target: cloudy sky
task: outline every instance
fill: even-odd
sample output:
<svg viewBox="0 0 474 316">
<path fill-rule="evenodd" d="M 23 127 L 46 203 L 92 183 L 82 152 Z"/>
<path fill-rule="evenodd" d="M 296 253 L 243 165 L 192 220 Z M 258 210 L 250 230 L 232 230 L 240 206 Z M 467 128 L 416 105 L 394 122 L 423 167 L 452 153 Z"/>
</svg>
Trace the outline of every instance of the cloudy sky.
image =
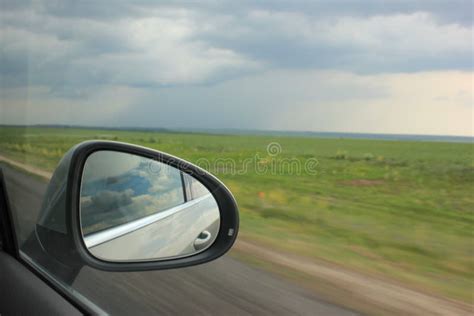
<svg viewBox="0 0 474 316">
<path fill-rule="evenodd" d="M 182 128 L 222 128 L 424 134 L 473 135 L 473 1 L 259 1 L 216 1 L 159 3 L 155 1 L 31 1 L 10 1 L 0 0 L 0 89 L 0 124 L 61 124 Z"/>
</svg>

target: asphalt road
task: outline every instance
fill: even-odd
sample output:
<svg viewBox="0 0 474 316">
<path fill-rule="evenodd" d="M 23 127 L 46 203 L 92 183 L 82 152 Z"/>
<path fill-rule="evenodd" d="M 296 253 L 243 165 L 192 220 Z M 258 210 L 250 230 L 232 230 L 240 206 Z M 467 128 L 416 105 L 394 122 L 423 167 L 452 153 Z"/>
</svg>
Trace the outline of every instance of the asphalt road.
<svg viewBox="0 0 474 316">
<path fill-rule="evenodd" d="M 338 306 L 332 305 L 321 300 L 312 293 L 278 277 L 240 262 L 227 255 L 215 261 L 199 266 L 174 270 L 128 273 L 118 273 L 104 272 L 88 268 L 83 268 L 73 285 L 75 289 L 95 303 L 104 310 L 114 315 L 134 315 L 155 314 L 178 315 L 349 315 L 356 314 Z M 7 181 L 7 189 L 16 220 L 21 240 L 25 240 L 34 226 L 46 185 L 43 181 L 9 168 L 3 165 Z"/>
</svg>

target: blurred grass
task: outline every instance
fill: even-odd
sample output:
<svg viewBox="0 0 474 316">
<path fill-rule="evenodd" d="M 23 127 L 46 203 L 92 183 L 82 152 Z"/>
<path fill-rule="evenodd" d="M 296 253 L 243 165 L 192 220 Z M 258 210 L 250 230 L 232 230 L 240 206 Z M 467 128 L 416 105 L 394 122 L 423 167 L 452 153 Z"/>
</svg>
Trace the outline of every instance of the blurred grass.
<svg viewBox="0 0 474 316">
<path fill-rule="evenodd" d="M 242 136 L 76 129 L 0 127 L 0 154 L 27 164 L 52 171 L 64 153 L 75 144 L 84 140 L 99 139 L 123 141 L 158 149 L 210 168 L 234 193 L 241 210 L 241 236 L 268 246 L 312 258 L 322 259 L 366 272 L 381 274 L 426 290 L 471 303 L 473 298 L 474 282 L 473 242 L 474 180 L 473 144 L 349 139 L 334 139 L 252 136 Z M 274 157 L 267 153 L 267 145 L 273 142 L 281 144 L 282 153 Z M 304 163 L 310 159 L 318 159 L 314 174 L 304 173 Z M 229 167 L 228 161 L 235 161 L 234 170 Z M 295 168 L 295 164 L 302 166 L 299 173 Z M 266 167 L 270 169 L 264 173 L 260 172 Z M 272 171 L 272 166 L 281 166 Z"/>
</svg>

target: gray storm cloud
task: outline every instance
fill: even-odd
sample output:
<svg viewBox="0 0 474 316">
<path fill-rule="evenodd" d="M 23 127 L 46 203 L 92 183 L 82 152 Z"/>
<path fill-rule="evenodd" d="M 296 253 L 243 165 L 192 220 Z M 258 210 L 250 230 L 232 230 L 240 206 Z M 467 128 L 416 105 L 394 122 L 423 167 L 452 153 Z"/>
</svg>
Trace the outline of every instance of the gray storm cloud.
<svg viewBox="0 0 474 316">
<path fill-rule="evenodd" d="M 380 4 L 373 3 L 341 5 L 316 4 L 309 2 L 258 4 L 224 5 L 190 5 L 158 6 L 152 2 L 142 1 L 133 3 L 117 2 L 112 6 L 105 2 L 68 2 L 62 3 L 38 2 L 30 6 L 5 3 L 1 14 L 2 40 L 2 64 L 0 71 L 5 75 L 4 84 L 16 85 L 27 84 L 42 84 L 50 86 L 52 93 L 74 94 L 68 85 L 76 87 L 106 84 L 141 86 L 166 86 L 180 84 L 208 84 L 271 68 L 334 69 L 365 73 L 372 73 L 450 69 L 471 70 L 472 17 L 466 17 L 472 10 L 472 2 L 451 3 L 448 7 L 445 2 L 412 5 L 408 2 Z"/>
<path fill-rule="evenodd" d="M 226 122 L 226 126 L 252 128 L 278 128 L 279 115 L 293 111 L 314 113 L 315 125 L 308 124 L 308 129 L 336 129 L 340 128 L 331 107 L 347 113 L 358 111 L 375 99 L 382 100 L 391 97 L 393 87 L 377 81 L 376 76 L 453 71 L 472 73 L 472 1 L 441 1 L 419 2 L 408 1 L 324 2 L 303 1 L 241 2 L 217 2 L 158 4 L 154 1 L 129 1 L 99 2 L 2 1 L 0 15 L 1 53 L 0 73 L 2 77 L 0 123 L 44 123 L 168 127 L 222 127 L 215 122 Z M 356 104 L 340 105 L 350 99 L 361 101 Z M 297 128 L 300 124 L 288 125 L 285 121 L 284 128 Z M 193 114 L 193 120 L 183 117 L 183 113 Z M 53 113 L 57 122 L 48 121 Z M 150 120 L 150 113 L 157 115 L 155 120 Z M 92 119 L 90 113 L 91 109 L 96 109 Z"/>
</svg>

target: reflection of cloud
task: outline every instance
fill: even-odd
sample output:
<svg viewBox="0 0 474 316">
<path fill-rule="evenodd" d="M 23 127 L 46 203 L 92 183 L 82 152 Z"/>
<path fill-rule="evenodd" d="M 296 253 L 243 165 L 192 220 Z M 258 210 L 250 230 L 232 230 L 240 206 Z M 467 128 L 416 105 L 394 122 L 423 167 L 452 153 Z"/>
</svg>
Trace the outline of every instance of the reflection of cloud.
<svg viewBox="0 0 474 316">
<path fill-rule="evenodd" d="M 166 192 L 173 188 L 182 187 L 181 176 L 179 170 L 175 168 L 160 162 L 152 161 L 150 166 L 154 166 L 150 168 L 155 171 L 147 173 L 147 177 L 151 184 L 150 188 L 148 190 L 149 193 L 157 193 Z"/>
<path fill-rule="evenodd" d="M 103 150 L 92 153 L 87 159 L 83 173 L 83 182 L 91 182 L 96 180 L 101 181 L 107 179 L 111 179 L 108 181 L 113 181 L 118 182 L 126 173 L 136 169 L 139 165 L 141 157 L 131 154 L 125 153 L 121 153 L 114 151 Z"/>
<path fill-rule="evenodd" d="M 149 160 L 142 157 L 108 152 L 99 152 L 90 156 L 86 164 L 81 193 L 81 217 L 83 230 L 86 234 L 132 221 L 179 205 L 185 202 L 180 170 L 159 162 Z M 159 167 L 159 173 L 150 173 L 147 168 L 150 161 Z"/>
<path fill-rule="evenodd" d="M 133 203 L 132 199 L 134 192 L 132 189 L 128 189 L 120 192 L 114 191 L 108 191 L 106 190 L 98 192 L 97 195 L 91 196 L 91 207 L 92 207 L 103 212 L 114 211 L 121 207 L 124 207 Z"/>
</svg>

